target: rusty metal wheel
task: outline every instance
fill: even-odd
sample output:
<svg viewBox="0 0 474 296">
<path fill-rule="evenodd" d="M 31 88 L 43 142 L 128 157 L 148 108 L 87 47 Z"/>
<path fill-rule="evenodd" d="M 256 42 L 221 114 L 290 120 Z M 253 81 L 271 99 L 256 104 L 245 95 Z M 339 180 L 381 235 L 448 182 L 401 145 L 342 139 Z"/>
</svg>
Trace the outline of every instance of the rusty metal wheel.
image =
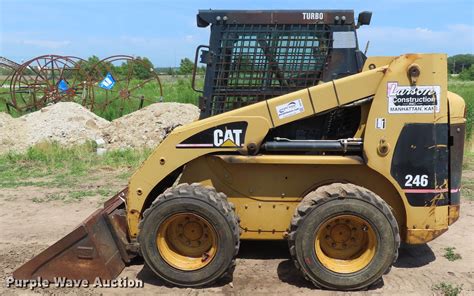
<svg viewBox="0 0 474 296">
<path fill-rule="evenodd" d="M 107 119 L 111 120 L 135 111 L 153 103 L 161 102 L 163 94 L 161 83 L 156 71 L 142 59 L 124 55 L 118 55 L 106 58 L 100 61 L 94 66 L 89 74 L 88 88 L 89 90 L 87 100 L 84 105 L 97 114 Z"/>
<path fill-rule="evenodd" d="M 60 101 L 81 101 L 84 94 L 84 78 L 86 75 L 79 66 L 80 58 L 70 56 L 44 55 L 30 60 L 22 64 L 13 75 L 10 87 L 10 92 L 12 96 L 11 107 L 16 113 L 22 113 L 34 111 L 50 104 L 56 103 Z"/>
<path fill-rule="evenodd" d="M 1 73 L 2 77 L 0 81 L 0 103 L 1 105 L 0 110 L 3 110 L 4 106 L 9 112 L 8 108 L 12 105 L 11 100 L 10 86 L 12 82 L 12 78 L 16 71 L 21 65 L 18 64 L 10 60 L 0 56 L 0 65 Z"/>
</svg>

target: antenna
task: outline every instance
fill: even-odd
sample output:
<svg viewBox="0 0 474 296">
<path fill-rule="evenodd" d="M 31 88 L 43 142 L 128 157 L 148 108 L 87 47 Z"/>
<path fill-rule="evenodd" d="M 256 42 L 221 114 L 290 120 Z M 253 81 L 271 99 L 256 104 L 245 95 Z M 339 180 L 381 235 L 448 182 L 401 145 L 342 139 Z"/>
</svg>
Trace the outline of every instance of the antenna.
<svg viewBox="0 0 474 296">
<path fill-rule="evenodd" d="M 370 41 L 371 40 L 368 40 L 365 47 L 364 54 L 365 55 L 366 55 L 369 47 Z"/>
</svg>

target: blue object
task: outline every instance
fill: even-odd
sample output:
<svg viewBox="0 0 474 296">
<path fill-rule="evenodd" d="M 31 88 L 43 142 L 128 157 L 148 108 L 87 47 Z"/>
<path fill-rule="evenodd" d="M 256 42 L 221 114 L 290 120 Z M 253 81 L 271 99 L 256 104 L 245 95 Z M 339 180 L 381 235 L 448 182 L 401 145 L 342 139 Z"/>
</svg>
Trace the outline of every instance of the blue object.
<svg viewBox="0 0 474 296">
<path fill-rule="evenodd" d="M 61 93 L 66 92 L 69 88 L 67 81 L 66 81 L 63 79 L 62 79 L 58 82 L 57 87 Z"/>
<path fill-rule="evenodd" d="M 108 72 L 104 79 L 99 83 L 99 87 L 100 87 L 107 90 L 111 90 L 114 86 L 116 81 L 115 80 L 112 75 Z"/>
</svg>

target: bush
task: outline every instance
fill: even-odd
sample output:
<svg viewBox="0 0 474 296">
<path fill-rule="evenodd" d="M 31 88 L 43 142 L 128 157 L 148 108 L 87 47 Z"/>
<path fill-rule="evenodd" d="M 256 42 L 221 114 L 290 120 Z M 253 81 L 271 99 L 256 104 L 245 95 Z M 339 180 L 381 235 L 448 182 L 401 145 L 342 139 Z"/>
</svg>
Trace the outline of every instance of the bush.
<svg viewBox="0 0 474 296">
<path fill-rule="evenodd" d="M 459 75 L 459 79 L 467 81 L 473 81 L 474 79 L 474 67 L 470 66 L 470 67 L 463 70 Z"/>
</svg>

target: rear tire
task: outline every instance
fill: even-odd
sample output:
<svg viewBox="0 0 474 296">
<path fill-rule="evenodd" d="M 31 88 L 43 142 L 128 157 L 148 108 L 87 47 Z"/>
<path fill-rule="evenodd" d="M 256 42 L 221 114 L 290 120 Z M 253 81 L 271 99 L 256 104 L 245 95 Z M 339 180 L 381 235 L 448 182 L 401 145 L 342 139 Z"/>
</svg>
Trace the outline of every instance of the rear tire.
<svg viewBox="0 0 474 296">
<path fill-rule="evenodd" d="M 388 205 L 379 197 L 365 188 L 350 184 L 335 183 L 330 185 L 320 187 L 306 196 L 297 208 L 291 222 L 290 233 L 288 239 L 290 251 L 296 266 L 308 280 L 312 281 L 316 286 L 339 290 L 356 290 L 368 287 L 381 278 L 383 274 L 387 272 L 398 257 L 398 249 L 400 245 L 400 237 L 397 223 Z"/>
<path fill-rule="evenodd" d="M 216 192 L 213 187 L 204 187 L 197 183 L 192 185 L 183 184 L 170 188 L 156 198 L 152 205 L 144 213 L 140 226 L 139 241 L 142 254 L 148 266 L 161 278 L 171 284 L 184 287 L 197 287 L 211 284 L 221 277 L 232 274 L 235 266 L 235 260 L 239 247 L 239 221 L 225 194 Z"/>
</svg>

